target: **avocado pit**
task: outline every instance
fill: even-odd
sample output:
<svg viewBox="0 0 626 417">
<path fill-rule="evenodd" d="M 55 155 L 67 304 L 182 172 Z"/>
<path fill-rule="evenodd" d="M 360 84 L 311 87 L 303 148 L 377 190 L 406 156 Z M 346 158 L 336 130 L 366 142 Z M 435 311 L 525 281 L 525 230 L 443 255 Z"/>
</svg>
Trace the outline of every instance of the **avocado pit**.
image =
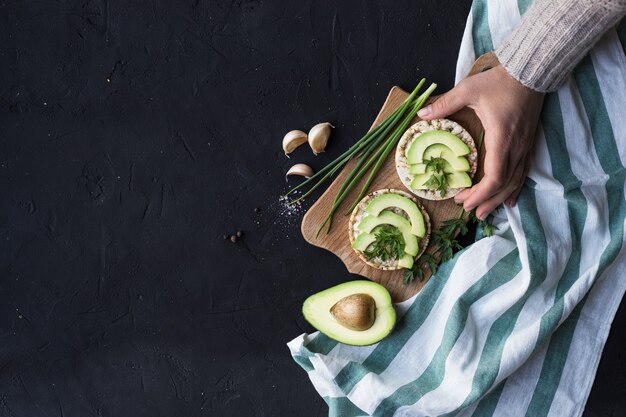
<svg viewBox="0 0 626 417">
<path fill-rule="evenodd" d="M 367 294 L 361 293 L 357 293 L 345 297 L 341 299 L 330 308 L 330 312 L 335 319 L 343 326 L 356 331 L 366 331 L 374 325 L 376 313 L 376 303 L 373 297 Z"/>
</svg>

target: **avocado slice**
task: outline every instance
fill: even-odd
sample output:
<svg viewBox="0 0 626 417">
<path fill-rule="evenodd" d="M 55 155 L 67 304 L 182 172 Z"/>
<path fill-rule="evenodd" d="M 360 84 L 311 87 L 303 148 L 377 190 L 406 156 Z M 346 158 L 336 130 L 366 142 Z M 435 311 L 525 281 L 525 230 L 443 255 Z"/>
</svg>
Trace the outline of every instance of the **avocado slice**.
<svg viewBox="0 0 626 417">
<path fill-rule="evenodd" d="M 448 188 L 464 188 L 471 187 L 472 181 L 469 175 L 465 172 L 455 172 L 447 174 L 448 184 Z M 430 173 L 426 173 L 424 174 L 419 174 L 414 177 L 411 183 L 411 189 L 416 190 L 425 189 L 429 188 L 423 184 L 431 177 Z"/>
<path fill-rule="evenodd" d="M 375 241 L 376 237 L 376 232 L 378 228 L 377 226 L 371 233 L 363 233 L 359 234 L 352 245 L 353 248 L 359 251 L 363 252 Z M 409 269 L 412 268 L 414 261 L 414 255 L 406 254 L 406 243 L 405 246 L 405 255 L 398 260 L 398 265 L 403 268 Z"/>
<path fill-rule="evenodd" d="M 442 144 L 434 144 L 426 148 L 423 155 L 423 162 L 429 161 L 433 158 L 440 157 L 446 160 L 451 167 L 456 171 L 470 171 L 470 166 L 468 160 L 463 156 L 456 156 L 454 152 L 447 146 Z"/>
<path fill-rule="evenodd" d="M 352 247 L 357 250 L 362 252 L 366 250 L 368 246 L 374 242 L 376 238 L 376 233 L 379 227 L 375 227 L 370 234 L 364 232 L 359 234 L 354 240 Z"/>
<path fill-rule="evenodd" d="M 411 224 L 411 233 L 419 237 L 423 237 L 425 233 L 425 228 L 423 216 L 420 210 L 415 202 L 408 198 L 398 194 L 390 193 L 386 193 L 373 198 L 369 203 L 365 209 L 366 212 L 374 216 L 378 216 L 382 211 L 388 208 L 395 207 L 399 208 L 405 212 L 408 216 Z"/>
<path fill-rule="evenodd" d="M 415 164 L 420 163 L 425 159 L 424 154 L 427 148 L 435 144 L 441 144 L 445 146 L 456 156 L 463 156 L 470 153 L 469 147 L 457 136 L 445 130 L 434 130 L 425 132 L 420 135 L 414 140 L 410 144 L 406 152 L 407 160 L 409 164 Z"/>
<path fill-rule="evenodd" d="M 414 174 L 412 175 L 424 174 L 428 171 L 429 173 L 433 171 L 433 168 L 427 168 L 427 163 L 416 164 L 410 165 L 409 169 L 409 173 Z M 451 173 L 457 171 L 446 161 L 444 161 L 443 166 L 443 171 L 446 173 Z"/>
<path fill-rule="evenodd" d="M 397 227 L 402 234 L 405 242 L 405 253 L 413 256 L 417 255 L 419 249 L 416 235 L 411 233 L 411 223 L 403 217 L 390 211 L 384 211 L 377 216 L 374 216 L 369 214 L 363 217 L 359 222 L 357 226 L 362 232 L 374 235 L 372 232 L 375 227 L 381 225 L 386 224 Z M 361 235 L 360 233 L 356 239 L 358 239 Z"/>
<path fill-rule="evenodd" d="M 414 257 L 410 255 L 406 254 L 406 255 L 399 259 L 398 261 L 398 265 L 403 268 L 407 269 L 411 269 L 413 267 L 414 261 Z"/>
<path fill-rule="evenodd" d="M 396 315 L 389 292 L 382 285 L 369 281 L 359 280 L 340 284 L 310 296 L 304 302 L 302 310 L 305 319 L 318 330 L 327 336 L 341 343 L 359 346 L 371 345 L 381 340 L 391 332 L 395 324 Z M 370 327 L 362 330 L 356 330 L 361 327 L 353 325 L 369 321 Z"/>
<path fill-rule="evenodd" d="M 427 173 L 426 172 L 427 168 L 425 163 L 416 163 L 418 164 L 413 164 L 409 165 L 409 173 L 414 175 Z M 444 167 L 444 172 L 448 172 L 445 170 L 448 169 L 449 165 L 447 162 Z"/>
</svg>

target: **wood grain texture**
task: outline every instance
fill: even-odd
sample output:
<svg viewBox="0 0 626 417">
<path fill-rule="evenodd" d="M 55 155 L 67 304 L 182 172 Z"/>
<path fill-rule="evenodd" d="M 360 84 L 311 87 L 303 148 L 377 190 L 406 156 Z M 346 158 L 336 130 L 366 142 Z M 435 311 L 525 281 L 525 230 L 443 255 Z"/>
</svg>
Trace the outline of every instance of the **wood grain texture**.
<svg viewBox="0 0 626 417">
<path fill-rule="evenodd" d="M 327 189 L 306 213 L 303 218 L 301 228 L 304 239 L 313 245 L 329 250 L 338 256 L 344 263 L 349 272 L 363 276 L 379 283 L 387 288 L 395 302 L 406 300 L 418 292 L 426 283 L 430 277 L 428 271 L 423 282 L 416 281 L 407 285 L 402 284 L 402 270 L 394 271 L 385 271 L 373 268 L 362 261 L 351 247 L 348 234 L 349 215 L 343 215 L 358 194 L 365 181 L 364 177 L 344 201 L 337 211 L 330 233 L 323 231 L 316 237 L 318 230 L 333 203 L 336 193 L 356 162 L 352 160 L 344 168 Z M 433 230 L 439 227 L 444 220 L 457 217 L 461 210 L 452 199 L 440 201 L 430 201 L 418 197 L 430 215 Z M 385 162 L 368 190 L 368 193 L 384 188 L 393 188 L 401 190 L 407 190 L 400 180 L 396 172 L 393 151 Z M 477 142 L 482 130 L 482 125 L 472 109 L 466 108 L 448 117 L 463 126 Z M 406 99 L 409 94 L 398 87 L 393 87 L 372 126 L 376 126 Z M 487 54 L 476 61 L 469 75 L 486 70 L 496 64 L 495 56 Z M 477 174 L 474 179 L 475 184 L 482 176 L 482 162 L 484 158 L 484 146 L 479 151 L 479 162 Z M 416 117 L 412 124 L 421 119 Z"/>
</svg>

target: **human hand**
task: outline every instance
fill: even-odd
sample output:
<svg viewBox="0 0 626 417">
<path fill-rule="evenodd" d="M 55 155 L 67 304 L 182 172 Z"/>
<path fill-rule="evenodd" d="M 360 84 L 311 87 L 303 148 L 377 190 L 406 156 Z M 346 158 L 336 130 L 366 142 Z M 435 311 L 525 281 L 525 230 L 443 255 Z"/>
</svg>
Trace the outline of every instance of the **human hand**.
<svg viewBox="0 0 626 417">
<path fill-rule="evenodd" d="M 418 112 L 418 116 L 425 120 L 445 117 L 467 106 L 473 109 L 481 121 L 485 131 L 483 143 L 485 147 L 484 175 L 480 182 L 454 196 L 457 203 L 462 203 L 466 212 L 476 208 L 476 216 L 480 219 L 484 219 L 502 202 L 511 207 L 515 205 L 528 171 L 544 94 L 527 88 L 508 74 L 501 64 L 488 70 L 462 80 L 458 85 Z"/>
</svg>

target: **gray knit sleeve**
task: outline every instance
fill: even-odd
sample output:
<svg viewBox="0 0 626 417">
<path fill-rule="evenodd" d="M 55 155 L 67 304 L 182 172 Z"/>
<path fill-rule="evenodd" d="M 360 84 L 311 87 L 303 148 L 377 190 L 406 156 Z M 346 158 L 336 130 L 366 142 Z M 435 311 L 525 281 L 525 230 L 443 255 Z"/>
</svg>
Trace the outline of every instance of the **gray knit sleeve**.
<svg viewBox="0 0 626 417">
<path fill-rule="evenodd" d="M 535 0 L 524 16 L 520 25 L 503 44 L 494 52 L 507 71 L 524 85 L 534 90 L 544 92 L 556 90 L 586 53 L 608 29 L 617 24 L 626 13 L 626 0 Z"/>
</svg>

